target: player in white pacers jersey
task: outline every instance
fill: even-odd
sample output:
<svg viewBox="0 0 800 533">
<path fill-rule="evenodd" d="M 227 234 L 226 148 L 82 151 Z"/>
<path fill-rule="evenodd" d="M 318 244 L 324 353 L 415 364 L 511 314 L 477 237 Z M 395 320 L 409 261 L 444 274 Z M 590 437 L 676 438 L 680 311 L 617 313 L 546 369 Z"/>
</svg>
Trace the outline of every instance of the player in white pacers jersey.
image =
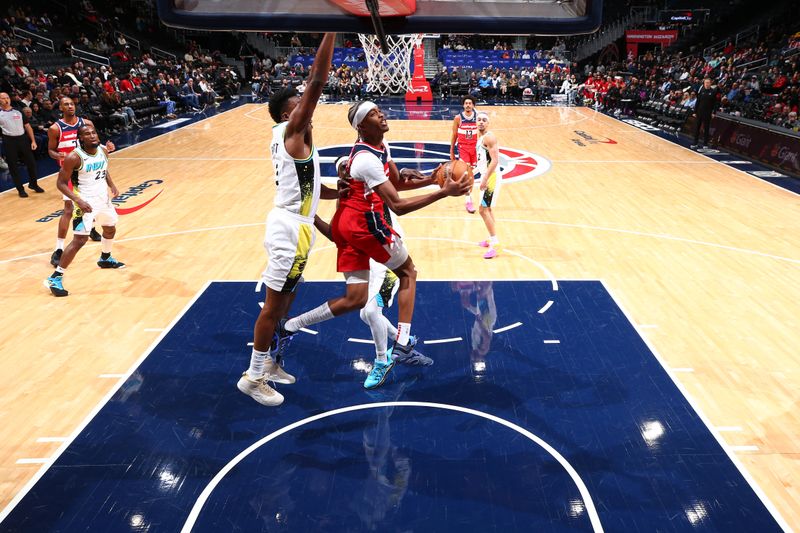
<svg viewBox="0 0 800 533">
<path fill-rule="evenodd" d="M 270 149 L 275 170 L 276 190 L 274 207 L 268 216 L 264 244 L 270 258 L 260 280 L 268 287 L 265 303 L 254 326 L 253 348 L 249 368 L 243 374 L 237 385 L 238 389 L 263 405 L 274 406 L 283 403 L 283 396 L 267 384 L 268 381 L 290 384 L 296 379 L 281 368 L 280 356 L 290 336 L 286 334 L 281 321 L 287 315 L 315 239 L 314 220 L 319 199 L 335 199 L 338 191 L 321 186 L 318 155 L 312 139 L 312 116 L 327 80 L 331 62 L 335 34 L 329 33 L 323 37 L 310 72 L 307 87 L 301 98 L 293 89 L 285 89 L 274 94 L 269 100 L 269 112 L 276 124 Z"/>
<path fill-rule="evenodd" d="M 499 253 L 500 247 L 496 232 L 496 223 L 492 209 L 496 204 L 500 192 L 502 179 L 501 169 L 499 165 L 499 146 L 494 133 L 489 131 L 489 115 L 484 112 L 478 112 L 477 117 L 478 130 L 480 135 L 477 144 L 478 170 L 481 176 L 480 189 L 482 193 L 479 211 L 489 234 L 489 238 L 479 243 L 479 245 L 490 249 L 482 256 L 486 259 L 496 258 Z"/>
<path fill-rule="evenodd" d="M 46 285 L 56 297 L 68 296 L 68 291 L 64 289 L 62 276 L 78 252 L 88 240 L 90 232 L 95 222 L 102 227 L 102 253 L 97 263 L 100 268 L 118 269 L 126 265 L 114 259 L 111 254 L 118 216 L 110 199 L 118 195 L 118 190 L 110 176 L 108 159 L 106 149 L 101 145 L 96 131 L 92 124 L 81 126 L 78 132 L 80 146 L 66 156 L 57 178 L 57 188 L 75 204 L 72 221 L 74 234 L 73 239 L 63 252 L 54 273 L 44 281 Z M 73 180 L 74 190 L 69 189 L 69 180 Z"/>
</svg>

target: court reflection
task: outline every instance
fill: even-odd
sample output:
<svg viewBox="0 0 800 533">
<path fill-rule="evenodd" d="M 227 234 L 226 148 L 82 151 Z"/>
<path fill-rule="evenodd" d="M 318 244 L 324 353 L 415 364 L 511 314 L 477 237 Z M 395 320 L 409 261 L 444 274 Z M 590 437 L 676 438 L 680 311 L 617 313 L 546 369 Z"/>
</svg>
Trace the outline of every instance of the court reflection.
<svg viewBox="0 0 800 533">
<path fill-rule="evenodd" d="M 481 382 L 485 377 L 487 370 L 486 357 L 489 351 L 493 335 L 493 329 L 497 320 L 497 310 L 494 297 L 493 282 L 489 281 L 460 281 L 451 283 L 451 289 L 459 295 L 461 306 L 475 318 L 470 331 L 470 364 L 473 377 L 476 382 Z"/>
</svg>

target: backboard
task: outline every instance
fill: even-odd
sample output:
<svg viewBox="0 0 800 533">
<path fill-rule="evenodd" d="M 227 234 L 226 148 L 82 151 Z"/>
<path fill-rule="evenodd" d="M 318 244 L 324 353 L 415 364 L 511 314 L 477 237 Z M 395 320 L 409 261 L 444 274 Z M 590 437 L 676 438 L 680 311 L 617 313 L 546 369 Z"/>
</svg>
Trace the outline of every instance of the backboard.
<svg viewBox="0 0 800 533">
<path fill-rule="evenodd" d="M 386 34 L 426 33 L 431 34 L 566 35 L 594 32 L 601 24 L 602 0 L 417 0 L 415 14 L 405 17 L 382 17 Z M 326 0 L 157 0 L 159 15 L 166 25 L 193 29 L 288 32 L 318 32 L 333 31 L 353 33 L 373 33 L 371 18 L 350 15 L 333 2 Z"/>
</svg>

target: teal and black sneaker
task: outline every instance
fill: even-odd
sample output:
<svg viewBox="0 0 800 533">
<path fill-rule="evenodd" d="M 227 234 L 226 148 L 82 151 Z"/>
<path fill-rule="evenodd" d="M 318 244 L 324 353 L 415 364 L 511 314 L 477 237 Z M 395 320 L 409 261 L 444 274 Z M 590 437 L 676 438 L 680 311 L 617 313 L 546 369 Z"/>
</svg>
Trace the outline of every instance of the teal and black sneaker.
<svg viewBox="0 0 800 533">
<path fill-rule="evenodd" d="M 68 292 L 63 286 L 62 276 L 52 276 L 47 278 L 44 282 L 45 287 L 49 288 L 52 294 L 57 297 L 63 297 L 68 296 Z"/>
<path fill-rule="evenodd" d="M 381 362 L 376 359 L 373 363 L 373 367 L 366 379 L 364 383 L 364 389 L 373 389 L 378 387 L 384 383 L 389 372 L 395 364 L 390 358 L 387 362 Z"/>
<path fill-rule="evenodd" d="M 124 268 L 125 264 L 116 260 L 113 256 L 110 256 L 106 259 L 102 259 L 102 257 L 97 261 L 98 267 L 106 269 L 115 269 Z"/>
</svg>

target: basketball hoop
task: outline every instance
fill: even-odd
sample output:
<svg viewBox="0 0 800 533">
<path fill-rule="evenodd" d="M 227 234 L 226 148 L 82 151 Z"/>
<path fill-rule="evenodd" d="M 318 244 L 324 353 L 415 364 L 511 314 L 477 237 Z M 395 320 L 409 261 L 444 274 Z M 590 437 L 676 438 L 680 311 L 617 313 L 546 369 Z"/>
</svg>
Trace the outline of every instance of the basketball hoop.
<svg viewBox="0 0 800 533">
<path fill-rule="evenodd" d="M 407 92 L 412 75 L 410 65 L 414 48 L 422 42 L 422 34 L 396 35 L 386 35 L 386 43 L 389 49 L 385 54 L 381 47 L 381 43 L 375 35 L 367 34 L 358 34 L 365 53 L 368 65 L 368 92 L 383 94 Z"/>
</svg>

